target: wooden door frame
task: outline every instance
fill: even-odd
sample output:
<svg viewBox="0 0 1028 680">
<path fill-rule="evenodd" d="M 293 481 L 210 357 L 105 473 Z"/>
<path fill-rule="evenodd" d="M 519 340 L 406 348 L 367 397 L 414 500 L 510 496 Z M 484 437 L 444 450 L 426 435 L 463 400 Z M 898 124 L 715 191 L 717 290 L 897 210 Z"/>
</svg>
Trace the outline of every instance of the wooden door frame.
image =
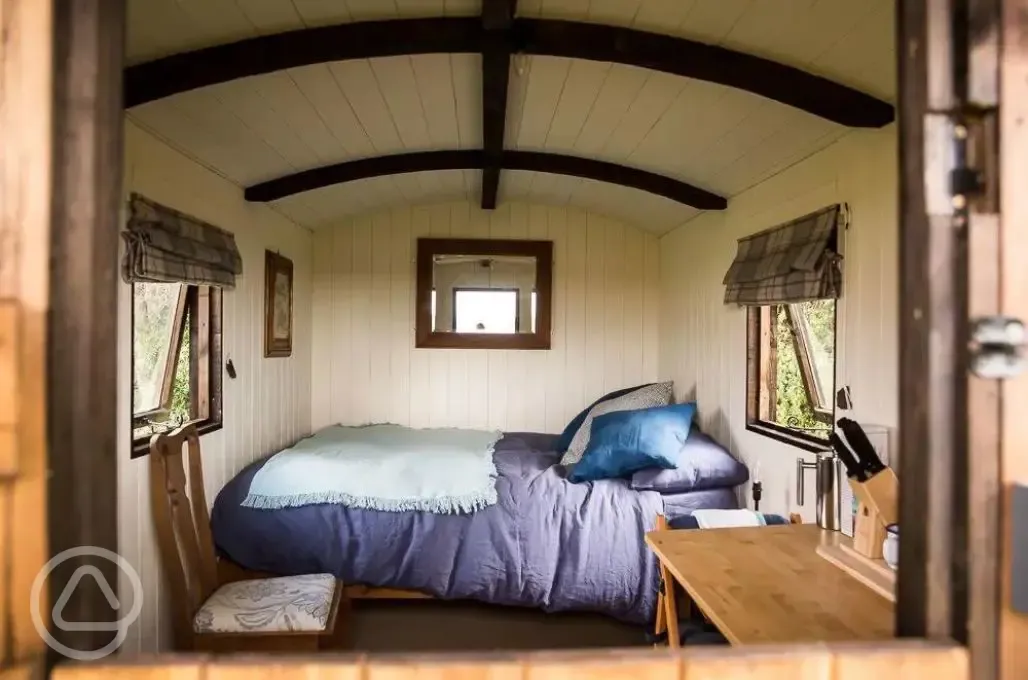
<svg viewBox="0 0 1028 680">
<path fill-rule="evenodd" d="M 1000 264 L 999 313 L 1028 321 L 1028 268 L 1025 261 L 1028 251 L 1028 196 L 1023 188 L 1028 172 L 1028 130 L 1025 125 L 1028 115 L 1028 0 L 1004 0 L 1001 27 L 1003 48 L 998 86 L 1003 97 L 998 126 L 1005 153 L 1000 154 L 998 178 L 1001 187 L 1008 189 L 1000 192 L 1000 229 L 996 247 Z M 1000 387 L 999 408 L 1000 476 L 998 481 L 1000 526 L 998 544 L 1000 618 L 998 647 L 999 677 L 1005 680 L 1028 677 L 1028 615 L 1015 613 L 1011 605 L 1012 539 L 1012 519 L 1011 497 L 1014 485 L 1028 486 L 1028 419 L 1024 414 L 1024 406 L 1028 401 L 1028 373 L 1023 373 L 1015 379 L 1004 381 Z"/>
<path fill-rule="evenodd" d="M 17 337 L 16 449 L 0 449 L 2 480 L 0 628 L 1 669 L 40 655 L 44 648 L 26 626 L 25 603 L 4 598 L 35 576 L 45 556 L 77 543 L 117 547 L 115 423 L 114 400 L 98 406 L 92 394 L 116 395 L 116 282 L 122 134 L 120 54 L 125 6 L 116 0 L 82 0 L 51 3 L 32 0 L 0 0 L 0 19 L 10 36 L 1 53 L 6 111 L 0 135 L 13 160 L 0 167 L 0 226 L 21 239 L 13 258 L 0 261 L 0 300 L 12 314 L 0 320 L 0 337 Z M 901 409 L 901 520 L 904 526 L 898 594 L 897 632 L 903 636 L 967 639 L 960 612 L 977 610 L 967 577 L 998 580 L 999 550 L 968 562 L 966 544 L 990 538 L 974 531 L 983 520 L 968 511 L 967 498 L 988 500 L 989 470 L 1003 471 L 1003 482 L 1028 481 L 1027 455 L 1009 444 L 1028 442 L 1028 424 L 1013 409 L 1014 397 L 1028 403 L 1028 376 L 1003 384 L 1003 421 L 982 407 L 1001 390 L 969 388 L 961 333 L 966 331 L 968 299 L 985 309 L 992 299 L 976 281 L 972 292 L 938 274 L 947 270 L 963 280 L 968 263 L 960 230 L 934 212 L 924 181 L 924 120 L 918 113 L 953 96 L 930 67 L 948 37 L 925 0 L 900 3 L 899 37 L 901 110 Z M 251 673 L 303 672 L 317 665 L 361 676 L 371 670 L 401 667 L 394 677 L 414 677 L 423 666 L 446 678 L 459 667 L 484 677 L 500 666 L 520 677 L 610 677 L 611 670 L 663 679 L 720 671 L 721 678 L 779 677 L 852 678 L 861 672 L 884 680 L 934 668 L 936 678 L 967 678 L 967 648 L 919 641 L 874 646 L 816 646 L 781 649 L 714 649 L 677 655 L 665 652 L 511 656 L 482 661 L 413 658 L 399 661 L 309 660 L 271 666 L 255 661 Z M 1021 58 L 1009 53 L 1001 80 L 1007 94 L 1021 99 L 1001 117 L 1008 144 L 1024 138 L 1017 119 L 1028 100 Z M 1028 280 L 1009 246 L 1004 254 L 1002 310 L 1028 318 Z M 246 661 L 165 658 L 187 675 L 214 677 Z M 973 451 L 998 461 L 967 485 L 969 431 L 1001 434 Z M 1020 242 L 1012 218 L 1028 223 L 1028 201 L 1004 195 L 1002 233 L 1008 245 Z M 1022 15 L 1028 0 L 1005 0 L 1007 45 L 1028 34 Z M 55 677 L 109 677 L 125 665 L 114 661 L 93 666 L 58 665 Z M 1014 650 L 1026 623 L 1004 608 L 999 634 L 1006 651 Z M 72 616 L 101 621 L 107 604 L 83 597 Z M 1012 680 L 1020 669 L 1011 651 L 1000 658 L 1004 680 Z M 1002 174 L 1015 178 L 1022 162 L 1005 155 Z M 48 510 L 52 518 L 48 550 L 42 527 Z M 154 674 L 135 668 L 125 677 L 166 673 L 151 664 Z M 978 8 L 990 5 L 984 0 L 951 0 Z M 51 249 L 55 257 L 49 277 L 46 273 Z M 941 605 L 928 597 L 943 592 Z"/>
<path fill-rule="evenodd" d="M 117 305 L 119 221 L 122 191 L 124 111 L 121 103 L 125 9 L 120 0 L 78 0 L 54 3 L 54 114 L 53 177 L 47 406 L 49 478 L 48 491 L 50 556 L 78 546 L 94 546 L 118 553 L 117 528 Z M 64 609 L 67 621 L 116 622 L 117 618 L 99 588 L 75 588 Z M 48 581 L 52 602 L 62 593 L 74 566 L 88 564 L 100 569 L 110 585 L 119 583 L 119 571 L 113 562 L 82 557 L 71 560 Z M 66 631 L 53 627 L 51 634 L 70 649 L 99 649 L 115 638 L 112 631 Z"/>
</svg>

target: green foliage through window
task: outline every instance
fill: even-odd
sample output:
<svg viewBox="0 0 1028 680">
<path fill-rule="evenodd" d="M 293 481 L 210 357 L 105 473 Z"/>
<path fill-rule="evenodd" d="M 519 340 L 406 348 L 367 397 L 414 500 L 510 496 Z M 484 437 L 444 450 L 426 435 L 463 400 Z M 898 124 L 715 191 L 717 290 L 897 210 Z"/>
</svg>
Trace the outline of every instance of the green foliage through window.
<svg viewBox="0 0 1028 680">
<path fill-rule="evenodd" d="M 816 437 L 827 438 L 832 430 L 834 390 L 836 310 L 834 300 L 818 300 L 788 305 L 775 305 L 770 307 L 771 333 L 760 335 L 762 345 L 759 351 L 769 358 L 765 375 L 760 375 L 759 389 L 766 392 L 758 402 L 766 408 L 765 412 L 757 414 L 755 419 L 766 421 Z M 760 333 L 759 324 L 755 330 Z"/>
<path fill-rule="evenodd" d="M 133 288 L 133 436 L 135 441 L 145 440 L 154 434 L 165 431 L 199 418 L 201 414 L 194 413 L 191 334 L 192 316 L 199 290 L 194 286 L 166 283 L 134 283 Z"/>
</svg>

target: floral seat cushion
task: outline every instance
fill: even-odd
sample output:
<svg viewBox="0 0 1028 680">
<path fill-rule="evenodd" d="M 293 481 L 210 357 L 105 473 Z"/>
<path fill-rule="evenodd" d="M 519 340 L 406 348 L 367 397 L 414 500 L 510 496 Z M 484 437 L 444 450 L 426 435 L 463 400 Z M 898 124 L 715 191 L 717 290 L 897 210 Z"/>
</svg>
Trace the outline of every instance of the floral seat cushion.
<svg viewBox="0 0 1028 680">
<path fill-rule="evenodd" d="M 232 633 L 300 631 L 317 632 L 325 630 L 337 583 L 333 574 L 321 574 L 290 576 L 234 582 L 219 587 L 204 603 L 194 617 L 193 627 L 195 633 Z"/>
</svg>

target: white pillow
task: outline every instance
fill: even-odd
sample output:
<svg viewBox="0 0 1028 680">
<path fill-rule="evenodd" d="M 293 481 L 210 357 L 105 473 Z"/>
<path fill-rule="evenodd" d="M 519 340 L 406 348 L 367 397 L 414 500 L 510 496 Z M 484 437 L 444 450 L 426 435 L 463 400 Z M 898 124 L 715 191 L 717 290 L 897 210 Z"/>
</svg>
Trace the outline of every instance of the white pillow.
<svg viewBox="0 0 1028 680">
<path fill-rule="evenodd" d="M 565 467 L 569 467 L 580 461 L 589 443 L 592 421 L 597 416 L 618 411 L 636 410 L 669 405 L 673 398 L 673 382 L 666 382 L 644 386 L 634 391 L 616 398 L 599 403 L 591 409 L 572 439 L 568 448 L 561 459 L 560 464 Z"/>
</svg>

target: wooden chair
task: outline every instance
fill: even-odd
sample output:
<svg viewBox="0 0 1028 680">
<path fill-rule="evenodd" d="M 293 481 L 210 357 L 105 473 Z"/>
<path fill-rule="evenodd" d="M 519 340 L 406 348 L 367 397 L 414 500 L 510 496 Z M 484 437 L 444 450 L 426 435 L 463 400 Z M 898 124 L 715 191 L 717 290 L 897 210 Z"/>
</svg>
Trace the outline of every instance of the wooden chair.
<svg viewBox="0 0 1028 680">
<path fill-rule="evenodd" d="M 187 425 L 170 433 L 155 435 L 150 442 L 151 491 L 153 516 L 162 563 L 171 591 L 175 648 L 184 651 L 235 652 L 313 651 L 322 648 L 342 647 L 345 617 L 340 612 L 346 603 L 343 586 L 331 573 L 244 580 L 219 578 L 218 564 L 214 549 L 204 488 L 199 438 L 194 425 Z M 182 447 L 187 446 L 189 471 L 188 488 Z"/>
<path fill-rule="evenodd" d="M 666 566 L 658 560 L 660 582 L 656 607 L 656 618 L 654 632 L 655 639 L 678 639 L 680 634 L 679 625 L 679 612 L 675 589 L 676 581 Z M 665 530 L 670 528 L 665 517 L 662 513 L 656 517 L 655 530 Z M 791 513 L 789 517 L 789 524 L 799 524 L 803 521 L 798 513 Z M 686 610 L 682 613 L 689 617 L 691 613 L 691 603 L 687 600 L 684 604 Z"/>
</svg>

